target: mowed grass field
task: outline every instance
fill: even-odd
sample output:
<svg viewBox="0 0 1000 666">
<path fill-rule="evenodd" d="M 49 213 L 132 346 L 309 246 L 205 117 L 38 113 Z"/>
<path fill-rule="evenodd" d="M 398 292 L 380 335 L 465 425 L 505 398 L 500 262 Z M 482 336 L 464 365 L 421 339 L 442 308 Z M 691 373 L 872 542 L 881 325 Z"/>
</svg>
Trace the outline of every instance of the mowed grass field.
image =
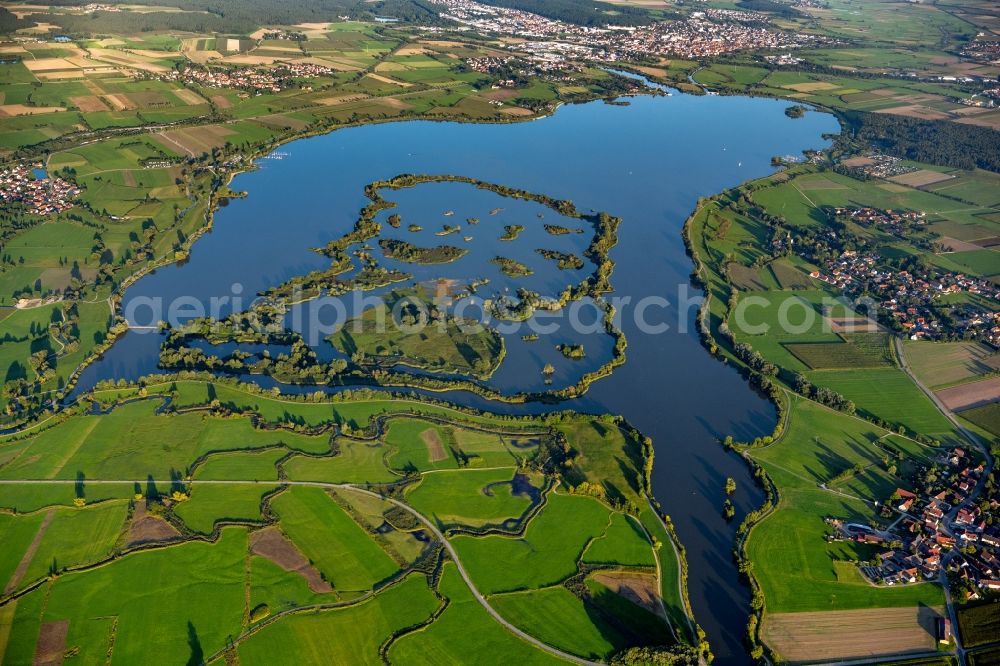
<svg viewBox="0 0 1000 666">
<path fill-rule="evenodd" d="M 284 532 L 320 571 L 336 590 L 351 591 L 363 591 L 390 577 L 398 570 L 398 566 L 386 553 L 323 489 L 299 486 L 288 489 L 273 500 L 272 507 L 279 517 Z"/>
<path fill-rule="evenodd" d="M 203 534 L 211 534 L 217 521 L 257 522 L 261 521 L 261 504 L 263 495 L 275 490 L 278 486 L 248 484 L 204 485 L 195 483 L 190 498 L 177 504 L 174 508 L 174 512 L 190 529 Z"/>
<path fill-rule="evenodd" d="M 0 446 L 5 453 L 15 456 L 0 472 L 1 478 L 72 479 L 81 474 L 86 478 L 145 480 L 150 474 L 156 480 L 170 479 L 172 474 L 182 473 L 194 459 L 209 452 L 272 446 L 282 444 L 298 450 L 321 452 L 328 449 L 328 438 L 281 431 L 256 430 L 248 418 L 226 419 L 195 413 L 176 415 L 157 415 L 158 400 L 147 400 L 124 405 L 105 416 L 83 416 L 69 419 L 28 438 L 5 442 L 0 438 Z"/>
<path fill-rule="evenodd" d="M 239 634 L 244 608 L 243 587 L 244 565 L 247 549 L 246 531 L 240 527 L 224 530 L 218 542 L 213 544 L 195 541 L 165 548 L 133 553 L 95 570 L 63 575 L 18 600 L 11 635 L 4 658 L 5 663 L 32 663 L 37 639 L 43 623 L 69 621 L 66 649 L 74 648 L 80 659 L 89 663 L 103 662 L 112 648 L 116 659 L 126 663 L 142 662 L 154 653 L 166 663 L 188 662 L 194 652 L 209 654 L 224 647 L 226 636 Z M 199 603 L 192 603 L 190 595 L 182 592 L 197 588 Z M 110 631 L 116 617 L 115 632 Z"/>
<path fill-rule="evenodd" d="M 306 663 L 322 664 L 355 663 L 364 659 L 376 664 L 379 646 L 395 632 L 428 620 L 441 603 L 435 596 L 423 575 L 414 574 L 360 604 L 342 609 L 320 610 L 296 614 L 269 625 L 241 643 L 238 650 L 240 662 L 246 664 L 277 664 L 296 666 Z"/>
<path fill-rule="evenodd" d="M 538 665 L 564 663 L 557 658 L 518 639 L 494 621 L 474 598 L 452 563 L 445 563 L 437 591 L 450 600 L 449 605 L 438 619 L 429 626 L 405 635 L 391 645 L 388 656 L 391 663 L 411 664 L 415 666 L 434 666 L 463 663 L 469 656 L 464 645 L 470 636 L 475 636 L 477 653 L 475 661 L 479 664 L 501 666 L 512 663 Z"/>
<path fill-rule="evenodd" d="M 809 380 L 815 384 L 836 391 L 855 403 L 860 413 L 876 417 L 890 424 L 904 426 L 909 432 L 924 434 L 945 443 L 957 443 L 961 440 L 951 424 L 936 408 L 926 395 L 915 385 L 903 371 L 896 368 L 871 368 L 873 369 L 814 371 L 807 373 Z"/>
<path fill-rule="evenodd" d="M 457 524 L 477 526 L 489 523 L 501 523 L 506 520 L 519 518 L 531 505 L 531 500 L 527 492 L 513 494 L 512 482 L 516 470 L 512 468 L 500 469 L 469 469 L 437 472 L 424 475 L 419 485 L 406 493 L 406 501 L 423 514 L 434 519 L 440 524 Z M 536 478 L 533 483 L 539 484 L 542 479 Z"/>
<path fill-rule="evenodd" d="M 529 523 L 523 537 L 490 536 L 476 538 L 465 536 L 452 537 L 452 541 L 468 571 L 483 593 L 488 594 L 509 591 L 540 588 L 558 583 L 576 573 L 577 563 L 591 539 L 603 536 L 610 524 L 612 513 L 605 505 L 589 497 L 551 494 L 545 506 Z M 632 538 L 640 538 L 633 533 Z"/>
<path fill-rule="evenodd" d="M 595 618 L 593 611 L 588 609 L 582 600 L 562 585 L 535 590 L 490 596 L 490 603 L 507 619 L 519 628 L 534 635 L 549 644 L 577 655 L 594 660 L 603 660 L 628 643 L 625 637 L 614 628 Z"/>
<path fill-rule="evenodd" d="M 850 488 L 838 487 L 836 492 L 819 487 L 861 464 L 864 473 L 855 476 L 857 488 L 867 490 L 867 498 L 883 500 L 904 480 L 882 469 L 883 450 L 874 445 L 889 433 L 860 419 L 852 418 L 795 397 L 788 430 L 776 444 L 751 451 L 752 457 L 764 468 L 778 488 L 779 503 L 773 513 L 754 526 L 745 547 L 765 596 L 765 612 L 771 613 L 901 607 L 922 604 L 938 606 L 944 598 L 940 587 L 930 583 L 880 589 L 867 583 L 851 560 L 866 559 L 872 554 L 854 542 L 827 543 L 825 536 L 830 529 L 823 520 L 829 516 L 867 524 L 875 509 Z M 909 442 L 906 456 L 928 456 L 934 451 Z M 893 447 L 902 447 L 908 440 L 892 440 Z"/>
<path fill-rule="evenodd" d="M 451 566 L 445 568 L 441 598 L 423 575 L 400 572 L 426 552 L 426 543 L 409 531 L 384 531 L 387 500 L 350 490 L 293 485 L 276 494 L 280 469 L 289 478 L 335 462 L 319 474 L 365 480 L 375 469 L 395 480 L 387 464 L 389 453 L 407 447 L 413 459 L 431 464 L 425 430 L 430 426 L 462 455 L 451 460 L 504 460 L 507 466 L 428 469 L 404 498 L 434 519 L 454 515 L 469 523 L 518 519 L 532 502 L 512 489 L 540 494 L 544 480 L 534 473 L 515 479 L 515 456 L 532 457 L 547 433 L 543 425 L 470 416 L 472 423 L 506 431 L 505 436 L 473 429 L 468 422 L 436 423 L 401 415 L 388 422 L 401 425 L 391 444 L 254 426 L 248 415 L 215 416 L 205 411 L 158 415 L 162 395 L 183 396 L 192 406 L 224 397 L 223 387 L 183 382 L 146 388 L 151 398 L 114 406 L 116 401 L 136 396 L 134 388 L 107 390 L 100 397 L 110 414 L 72 416 L 26 436 L 0 441 L 0 467 L 7 479 L 75 479 L 62 485 L 0 486 L 0 504 L 47 507 L 22 515 L 0 514 L 0 535 L 8 546 L 0 556 L 0 582 L 24 586 L 55 571 L 61 574 L 2 611 L 15 639 L 6 646 L 5 662 L 33 661 L 36 650 L 71 651 L 89 664 L 110 652 L 127 660 L 170 643 L 161 653 L 170 661 L 205 658 L 266 614 L 341 601 L 348 607 L 293 613 L 238 642 L 242 662 L 299 663 L 375 657 L 381 644 L 394 632 L 429 619 L 445 597 L 456 599 L 455 610 L 406 638 L 441 655 L 467 655 L 467 644 L 452 638 L 476 621 L 494 644 L 535 664 L 551 661 L 548 655 L 517 639 L 487 616 Z M 644 570 L 652 581 L 658 558 L 664 571 L 662 586 L 674 624 L 687 626 L 678 594 L 679 565 L 670 547 L 657 550 L 636 521 L 593 497 L 549 491 L 545 507 L 530 521 L 522 538 L 467 536 L 453 538 L 465 565 L 486 594 L 522 590 L 523 596 L 508 595 L 510 618 L 530 633 L 584 655 L 607 655 L 645 638 L 630 622 L 639 616 L 663 641 L 670 633 L 663 620 L 607 590 L 593 603 L 558 585 L 585 563 Z M 556 418 L 554 425 L 577 450 L 571 484 L 607 482 L 626 498 L 638 498 L 641 446 L 612 420 L 582 416 Z M 139 491 L 153 498 L 150 477 L 159 481 L 156 492 L 167 494 L 181 486 L 189 496 L 156 513 L 210 540 L 180 540 L 132 551 L 125 547 L 129 503 Z M 297 421 L 300 411 L 329 424 L 351 413 L 359 419 L 406 410 L 419 403 L 388 399 L 374 405 L 319 405 L 267 399 L 276 422 Z M 252 551 L 248 531 L 264 520 L 285 545 L 283 555 Z M 540 625 L 538 619 L 555 608 L 573 622 L 558 630 Z M 189 584 L 198 585 L 200 610 L 189 613 L 183 604 Z M 64 568 L 92 563 L 120 552 L 127 550 L 97 569 L 69 573 Z M 658 521 L 648 523 L 659 541 L 670 540 Z M 264 399 L 233 388 L 226 398 Z M 136 481 L 101 485 L 93 481 L 125 477 Z M 303 637 L 336 633 L 337 642 Z M 159 610 L 155 615 L 138 611 L 148 603 Z M 78 495 L 87 499 L 85 507 L 70 506 Z M 115 622 L 115 607 L 131 617 Z M 220 521 L 234 521 L 248 525 L 219 527 Z M 455 412 L 441 407 L 436 413 L 456 417 Z"/>
</svg>

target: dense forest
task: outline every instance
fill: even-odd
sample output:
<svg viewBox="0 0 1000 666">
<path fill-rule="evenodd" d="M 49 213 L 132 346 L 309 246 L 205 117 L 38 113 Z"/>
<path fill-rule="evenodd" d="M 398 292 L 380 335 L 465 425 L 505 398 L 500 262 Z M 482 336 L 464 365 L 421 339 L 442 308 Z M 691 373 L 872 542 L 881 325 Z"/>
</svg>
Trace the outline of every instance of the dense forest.
<svg viewBox="0 0 1000 666">
<path fill-rule="evenodd" d="M 643 8 L 613 5 L 605 2 L 582 2 L 578 0 L 480 0 L 485 4 L 500 7 L 532 12 L 552 19 L 585 26 L 622 25 L 644 25 L 652 22 L 653 18 L 649 11 Z"/>
<path fill-rule="evenodd" d="M 372 3 L 361 0 L 302 0 L 295 2 L 280 0 L 136 0 L 135 4 L 164 8 L 164 12 L 95 12 L 87 14 L 67 14 L 51 15 L 46 20 L 73 34 L 131 33 L 158 30 L 180 30 L 196 32 L 249 33 L 264 25 L 290 25 L 299 23 L 332 21 L 341 16 L 369 20 L 375 16 L 386 17 L 429 24 L 440 21 L 437 9 L 425 0 L 378 0 Z M 78 6 L 88 4 L 89 0 L 54 0 L 46 4 L 53 6 Z M 186 12 L 168 11 L 178 6 Z M 35 15 L 35 20 L 41 20 L 43 16 Z"/>
<path fill-rule="evenodd" d="M 990 128 L 942 120 L 925 120 L 884 113 L 873 113 L 858 111 L 844 111 L 843 115 L 848 132 L 857 138 L 887 154 L 911 160 L 965 169 L 980 168 L 1000 173 L 1000 133 Z"/>
<path fill-rule="evenodd" d="M 35 22 L 25 19 L 20 19 L 6 8 L 0 7 L 0 33 L 9 33 L 21 28 L 30 27 Z"/>
<path fill-rule="evenodd" d="M 799 12 L 789 5 L 773 0 L 738 0 L 737 5 L 740 9 L 762 12 L 782 16 L 790 17 L 799 16 Z"/>
</svg>

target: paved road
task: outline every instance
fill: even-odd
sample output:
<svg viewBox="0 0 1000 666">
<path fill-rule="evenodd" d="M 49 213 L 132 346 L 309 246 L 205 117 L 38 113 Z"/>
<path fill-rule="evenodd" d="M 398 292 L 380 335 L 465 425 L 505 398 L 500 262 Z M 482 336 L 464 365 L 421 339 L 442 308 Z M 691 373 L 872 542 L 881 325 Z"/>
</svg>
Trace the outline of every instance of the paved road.
<svg viewBox="0 0 1000 666">
<path fill-rule="evenodd" d="M 557 649 L 526 633 L 504 619 L 489 603 L 477 588 L 461 562 L 454 547 L 432 521 L 404 503 L 354 485 L 304 481 L 244 480 L 195 480 L 187 483 L 193 486 L 200 485 L 241 485 L 256 484 L 272 486 L 277 485 L 306 486 L 348 490 L 361 493 L 387 501 L 409 512 L 421 522 L 443 545 L 475 599 L 486 610 L 489 615 L 511 633 L 526 642 L 557 657 L 569 662 L 586 666 L 599 666 L 599 662 L 590 661 Z M 27 479 L 25 480 L 0 480 L 0 485 L 31 485 L 76 484 L 77 480 L 71 479 L 48 480 L 42 479 Z M 150 480 L 122 479 L 117 480 L 99 479 L 86 479 L 83 484 L 104 485 L 120 485 L 140 482 L 146 485 Z M 159 480 L 152 483 L 169 485 L 173 482 Z"/>
</svg>

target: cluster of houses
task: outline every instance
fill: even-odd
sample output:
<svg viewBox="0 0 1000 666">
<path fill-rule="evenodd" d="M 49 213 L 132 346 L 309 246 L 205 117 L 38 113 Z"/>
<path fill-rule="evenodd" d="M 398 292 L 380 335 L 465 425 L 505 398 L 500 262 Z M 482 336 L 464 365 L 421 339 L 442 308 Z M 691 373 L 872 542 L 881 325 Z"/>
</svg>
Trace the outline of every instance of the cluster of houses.
<svg viewBox="0 0 1000 666">
<path fill-rule="evenodd" d="M 915 167 L 904 164 L 900 158 L 879 154 L 874 154 L 866 156 L 850 158 L 841 162 L 841 166 L 852 172 L 852 175 L 859 175 L 863 177 L 886 179 L 918 171 Z"/>
<path fill-rule="evenodd" d="M 703 12 L 708 18 L 717 21 L 732 21 L 746 23 L 766 24 L 770 22 L 770 18 L 765 14 L 760 12 L 739 10 L 712 8 L 708 8 Z"/>
<path fill-rule="evenodd" d="M 445 6 L 442 16 L 484 35 L 500 35 L 537 40 L 517 45 L 519 50 L 527 47 L 538 56 L 544 54 L 552 61 L 564 61 L 571 58 L 596 59 L 613 62 L 651 55 L 667 55 L 695 58 L 753 49 L 811 47 L 830 42 L 829 38 L 765 29 L 767 18 L 759 12 L 713 9 L 695 12 L 686 20 L 657 22 L 646 26 L 618 26 L 596 27 L 576 25 L 548 18 L 526 11 L 486 5 L 474 0 L 433 0 L 436 4 Z"/>
<path fill-rule="evenodd" d="M 60 178 L 38 177 L 32 168 L 23 164 L 0 170 L 0 203 L 22 203 L 30 213 L 37 215 L 46 215 L 57 214 L 72 207 L 80 190 L 73 184 Z"/>
<path fill-rule="evenodd" d="M 989 40 L 977 38 L 966 45 L 962 50 L 961 55 L 970 59 L 982 62 L 992 62 L 1000 59 L 1000 41 Z M 984 36 L 980 33 L 980 37 Z"/>
<path fill-rule="evenodd" d="M 991 524 L 986 514 L 993 513 L 996 517 L 1000 504 L 995 499 L 986 501 L 988 511 L 968 501 L 983 478 L 985 466 L 972 460 L 962 448 L 952 448 L 937 462 L 942 473 L 920 494 L 897 487 L 885 506 L 890 515 L 899 514 L 890 531 L 878 531 L 866 526 L 834 522 L 840 537 L 880 548 L 873 560 L 861 567 L 862 572 L 871 582 L 887 585 L 905 584 L 937 579 L 944 568 L 952 571 L 964 585 L 968 597 L 977 597 L 987 593 L 1000 592 L 1000 525 Z"/>
<path fill-rule="evenodd" d="M 118 12 L 122 11 L 121 8 L 115 5 L 96 3 L 91 3 L 84 6 L 81 10 L 87 13 L 102 12 Z"/>
<path fill-rule="evenodd" d="M 926 213 L 916 211 L 901 211 L 889 209 L 884 210 L 872 207 L 836 207 L 833 214 L 839 219 L 849 220 L 867 226 L 875 226 L 886 232 L 896 235 L 902 235 L 915 226 L 922 226 L 926 224 Z"/>
<path fill-rule="evenodd" d="M 306 41 L 307 37 L 304 33 L 300 32 L 276 29 L 265 31 L 261 36 L 261 39 L 275 41 Z"/>
<path fill-rule="evenodd" d="M 969 304 L 967 316 L 955 318 L 954 313 L 947 322 L 943 322 L 936 312 L 936 301 L 944 295 L 963 293 L 977 294 L 1000 302 L 1000 286 L 986 279 L 941 270 L 934 275 L 917 275 L 907 270 L 898 270 L 880 266 L 880 256 L 872 251 L 844 250 L 839 256 L 826 262 L 822 271 L 812 271 L 811 277 L 841 289 L 848 295 L 869 295 L 879 301 L 881 307 L 903 331 L 913 339 L 941 339 L 955 334 L 968 335 L 1000 347 L 1000 312 L 991 312 Z"/>
<path fill-rule="evenodd" d="M 329 76 L 335 73 L 331 68 L 307 62 L 293 62 L 291 63 L 279 63 L 272 67 L 237 67 L 221 69 L 214 69 L 195 67 L 187 67 L 180 71 L 172 71 L 165 74 L 162 78 L 189 83 L 194 83 L 207 87 L 236 89 L 256 94 L 265 93 L 275 93 L 295 86 L 295 79 Z"/>
</svg>

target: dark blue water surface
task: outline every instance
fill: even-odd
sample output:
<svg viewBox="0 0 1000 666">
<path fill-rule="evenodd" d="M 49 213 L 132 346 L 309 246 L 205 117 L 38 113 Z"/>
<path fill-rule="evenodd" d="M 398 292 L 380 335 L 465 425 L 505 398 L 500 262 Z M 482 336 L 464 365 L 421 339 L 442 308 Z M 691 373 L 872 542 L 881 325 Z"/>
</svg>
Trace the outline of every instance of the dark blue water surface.
<svg viewBox="0 0 1000 666">
<path fill-rule="evenodd" d="M 692 264 L 685 254 L 680 228 L 698 199 L 770 172 L 769 158 L 827 145 L 821 135 L 839 130 L 833 117 L 814 112 L 793 120 L 782 113 L 787 103 L 762 98 L 674 96 L 633 98 L 629 107 L 595 103 L 561 108 L 552 118 L 511 125 L 405 122 L 352 128 L 286 145 L 284 160 L 261 160 L 260 170 L 237 176 L 232 187 L 249 194 L 217 212 L 214 230 L 196 243 L 186 263 L 163 268 L 137 282 L 126 294 L 125 306 L 156 298 L 169 302 L 182 297 L 208 305 L 209 299 L 233 296 L 235 283 L 244 308 L 256 293 L 305 272 L 326 267 L 330 260 L 309 250 L 350 231 L 360 209 L 369 202 L 362 192 L 367 183 L 405 173 L 459 174 L 574 201 L 581 211 L 602 210 L 622 218 L 612 280 L 617 296 L 667 298 L 671 306 L 653 305 L 646 310 L 646 320 L 669 324 L 667 333 L 642 333 L 627 306 L 621 323 L 628 339 L 628 363 L 592 386 L 586 397 L 558 407 L 621 414 L 655 441 L 654 489 L 686 546 L 690 567 L 689 587 L 694 609 L 721 664 L 747 662 L 741 642 L 748 608 L 748 591 L 739 581 L 731 555 L 735 524 L 762 499 L 741 461 L 723 451 L 716 438 L 729 434 L 745 439 L 772 431 L 775 415 L 772 406 L 753 392 L 735 371 L 711 358 L 698 341 L 694 319 L 696 305 L 678 307 L 678 289 L 699 296 L 688 284 Z M 132 331 L 83 374 L 81 388 L 103 378 L 132 378 L 155 370 L 160 335 Z M 504 388 L 537 388 L 539 362 L 550 355 L 553 340 L 517 355 L 494 378 Z M 458 391 L 448 396 L 456 402 L 507 412 L 539 412 L 546 406 L 495 404 Z M 721 517 L 724 480 L 728 475 L 737 480 L 737 518 L 729 524 Z M 417 221 L 426 228 L 465 220 L 444 186 L 436 210 L 456 209 L 456 217 Z M 502 224 L 485 221 L 461 233 L 496 235 Z M 428 191 L 396 194 L 413 205 L 427 205 Z M 168 313 L 137 309 L 133 321 L 146 324 Z M 226 302 L 218 311 L 224 315 L 232 307 Z M 606 353 L 594 342 L 595 356 Z"/>
</svg>

